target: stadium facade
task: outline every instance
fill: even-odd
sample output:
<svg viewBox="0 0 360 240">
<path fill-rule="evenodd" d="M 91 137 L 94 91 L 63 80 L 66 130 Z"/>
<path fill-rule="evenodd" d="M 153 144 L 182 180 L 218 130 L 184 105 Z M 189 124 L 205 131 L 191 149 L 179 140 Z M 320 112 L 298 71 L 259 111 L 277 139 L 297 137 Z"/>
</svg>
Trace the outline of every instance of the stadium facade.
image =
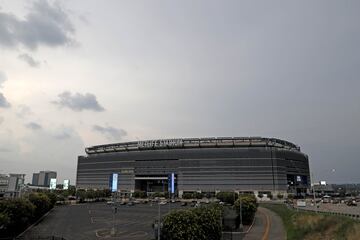
<svg viewBox="0 0 360 240">
<path fill-rule="evenodd" d="M 114 173 L 118 173 L 118 193 L 128 195 L 135 191 L 158 192 L 165 192 L 168 188 L 168 177 L 172 172 L 175 177 L 175 185 L 176 193 L 181 197 L 184 192 L 200 192 L 212 194 L 221 191 L 228 191 L 245 192 L 281 194 L 293 193 L 298 194 L 308 191 L 310 181 L 308 156 L 300 151 L 300 147 L 290 142 L 273 138 L 251 137 L 219 137 L 217 138 L 197 138 L 167 139 L 127 142 L 114 144 L 93 146 L 85 149 L 86 156 L 78 156 L 77 177 L 76 184 L 78 188 L 87 189 L 102 189 L 109 188 L 109 178 Z"/>
</svg>

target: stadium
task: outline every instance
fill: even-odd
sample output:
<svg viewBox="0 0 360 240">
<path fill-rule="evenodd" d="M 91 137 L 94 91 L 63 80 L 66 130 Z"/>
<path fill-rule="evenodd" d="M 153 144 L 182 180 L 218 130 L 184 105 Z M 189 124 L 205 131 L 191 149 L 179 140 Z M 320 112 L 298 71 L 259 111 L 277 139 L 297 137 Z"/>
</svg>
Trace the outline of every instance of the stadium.
<svg viewBox="0 0 360 240">
<path fill-rule="evenodd" d="M 136 191 L 144 191 L 148 194 L 156 192 L 166 192 L 170 189 L 169 178 L 172 174 L 174 194 L 180 197 L 187 192 L 199 192 L 213 195 L 221 191 L 249 192 L 275 195 L 293 193 L 297 195 L 308 192 L 310 180 L 308 156 L 300 151 L 300 147 L 290 142 L 274 138 L 250 137 L 219 137 L 217 138 L 194 138 L 166 139 L 139 141 L 93 146 L 85 149 L 86 155 L 78 157 L 76 186 L 81 189 L 102 189 L 109 188 L 109 180 L 115 173 L 118 178 L 116 192 L 121 195 L 129 196 Z"/>
</svg>

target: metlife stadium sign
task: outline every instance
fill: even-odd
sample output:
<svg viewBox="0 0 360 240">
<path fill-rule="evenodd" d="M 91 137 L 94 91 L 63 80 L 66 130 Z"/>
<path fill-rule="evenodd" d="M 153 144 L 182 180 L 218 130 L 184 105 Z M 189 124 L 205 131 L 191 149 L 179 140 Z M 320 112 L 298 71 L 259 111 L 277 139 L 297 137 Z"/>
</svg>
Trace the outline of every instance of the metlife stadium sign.
<svg viewBox="0 0 360 240">
<path fill-rule="evenodd" d="M 183 145 L 183 139 L 162 139 L 158 140 L 154 140 L 142 141 L 138 141 L 138 145 L 137 143 L 138 148 L 146 148 L 165 147 L 178 147 Z"/>
<path fill-rule="evenodd" d="M 110 176 L 110 188 L 111 192 L 117 192 L 118 188 L 118 173 L 112 173 Z"/>
</svg>

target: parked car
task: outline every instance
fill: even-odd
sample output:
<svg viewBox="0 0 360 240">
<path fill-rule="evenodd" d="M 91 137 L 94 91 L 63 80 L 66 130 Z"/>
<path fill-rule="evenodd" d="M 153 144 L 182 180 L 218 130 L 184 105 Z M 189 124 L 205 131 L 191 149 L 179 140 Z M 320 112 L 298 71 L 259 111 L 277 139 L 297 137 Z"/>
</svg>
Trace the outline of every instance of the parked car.
<svg viewBox="0 0 360 240">
<path fill-rule="evenodd" d="M 355 200 L 352 200 L 347 202 L 347 206 L 357 206 L 357 204 Z"/>
<path fill-rule="evenodd" d="M 187 202 L 183 202 L 182 201 L 181 206 L 187 206 Z"/>
</svg>

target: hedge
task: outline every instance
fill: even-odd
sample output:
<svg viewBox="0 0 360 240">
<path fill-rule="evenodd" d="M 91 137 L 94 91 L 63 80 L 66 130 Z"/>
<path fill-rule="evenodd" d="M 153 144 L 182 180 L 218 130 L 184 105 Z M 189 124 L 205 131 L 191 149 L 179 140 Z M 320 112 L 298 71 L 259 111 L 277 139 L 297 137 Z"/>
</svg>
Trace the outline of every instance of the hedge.
<svg viewBox="0 0 360 240">
<path fill-rule="evenodd" d="M 164 217 L 163 222 L 163 226 L 161 230 L 161 239 L 166 240 L 181 240 L 185 239 L 204 240 L 219 240 L 221 236 L 221 225 L 220 220 L 222 212 L 222 208 L 217 205 L 209 205 L 211 206 L 182 210 L 177 210 L 170 213 Z"/>
</svg>

